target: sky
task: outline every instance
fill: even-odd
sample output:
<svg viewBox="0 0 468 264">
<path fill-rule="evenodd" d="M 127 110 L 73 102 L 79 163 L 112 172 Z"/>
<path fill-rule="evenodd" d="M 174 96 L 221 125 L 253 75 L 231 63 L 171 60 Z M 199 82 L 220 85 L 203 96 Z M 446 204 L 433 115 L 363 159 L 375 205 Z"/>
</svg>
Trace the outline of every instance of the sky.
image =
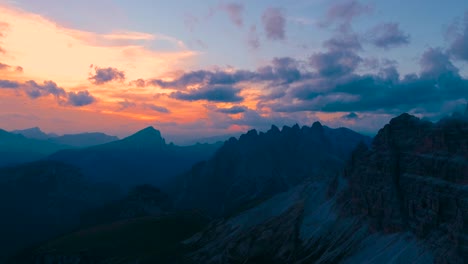
<svg viewBox="0 0 468 264">
<path fill-rule="evenodd" d="M 405 112 L 434 120 L 466 108 L 468 93 L 468 2 L 455 0 L 439 1 L 414 1 L 298 0 L 219 1 L 101 0 L 64 1 L 60 0 L 0 0 L 0 128 L 7 130 L 22 129 L 39 126 L 42 130 L 61 134 L 98 131 L 123 137 L 147 126 L 155 126 L 170 141 L 181 142 L 188 139 L 244 132 L 250 129 L 266 130 L 272 125 L 310 125 L 317 120 L 331 127 L 344 126 L 366 134 L 373 134 L 393 117 Z"/>
</svg>

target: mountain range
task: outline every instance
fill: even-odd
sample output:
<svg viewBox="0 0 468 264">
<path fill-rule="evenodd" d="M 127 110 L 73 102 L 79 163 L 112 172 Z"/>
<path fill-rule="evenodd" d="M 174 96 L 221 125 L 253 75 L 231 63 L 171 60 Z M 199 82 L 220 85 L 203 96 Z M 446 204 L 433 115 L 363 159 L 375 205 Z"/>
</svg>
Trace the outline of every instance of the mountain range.
<svg viewBox="0 0 468 264">
<path fill-rule="evenodd" d="M 148 127 L 124 139 L 100 145 L 79 149 L 71 149 L 59 151 L 49 156 L 48 159 L 63 162 L 80 168 L 85 176 L 89 179 L 96 182 L 111 182 L 117 184 L 126 189 L 143 184 L 152 184 L 160 187 L 165 185 L 170 177 L 177 175 L 189 169 L 194 164 L 200 161 L 210 158 L 219 147 L 219 144 L 198 144 L 190 146 L 177 146 L 173 144 L 167 144 L 159 131 L 152 127 Z"/>
<path fill-rule="evenodd" d="M 62 230 L 62 234 L 31 247 L 16 254 L 10 263 L 269 263 L 465 263 L 468 258 L 468 114 L 448 117 L 434 123 L 406 114 L 394 118 L 372 139 L 345 128 L 331 129 L 317 122 L 311 126 L 273 127 L 267 132 L 250 131 L 237 138 L 232 138 L 219 145 L 199 145 L 182 147 L 166 143 L 158 130 L 149 127 L 125 139 L 83 149 L 58 151 L 46 161 L 5 169 L 2 177 L 7 180 L 0 183 L 5 193 L 4 201 L 15 195 L 27 205 L 35 199 L 28 192 L 49 198 L 31 204 L 40 212 L 64 212 L 64 216 L 73 215 L 69 221 L 74 223 L 75 231 Z M 87 184 L 67 184 L 58 179 L 62 173 Z M 107 188 L 107 202 L 92 193 L 100 188 Z M 121 186 L 127 194 L 112 194 L 112 183 Z M 67 208 L 56 206 L 49 210 L 45 204 L 78 204 Z M 24 208 L 20 210 L 35 211 L 23 205 L 17 206 L 5 203 L 4 208 Z M 33 191 L 20 189 L 24 184 L 39 187 Z M 83 197 L 94 197 L 95 203 L 91 207 Z M 55 195 L 57 190 L 65 190 L 66 196 Z M 78 190 L 66 191 L 68 186 L 77 186 Z M 40 178 L 53 179 L 60 184 L 45 181 Z M 21 217 L 7 210 L 7 216 Z"/>
<path fill-rule="evenodd" d="M 86 147 L 103 144 L 118 140 L 119 138 L 114 136 L 110 136 L 106 134 L 97 132 L 89 133 L 71 134 L 59 135 L 52 133 L 45 134 L 40 128 L 36 127 L 27 129 L 10 131 L 12 132 L 10 133 L 23 135 L 24 137 L 33 139 L 46 140 L 55 144 L 64 145 L 77 148 Z"/>
</svg>

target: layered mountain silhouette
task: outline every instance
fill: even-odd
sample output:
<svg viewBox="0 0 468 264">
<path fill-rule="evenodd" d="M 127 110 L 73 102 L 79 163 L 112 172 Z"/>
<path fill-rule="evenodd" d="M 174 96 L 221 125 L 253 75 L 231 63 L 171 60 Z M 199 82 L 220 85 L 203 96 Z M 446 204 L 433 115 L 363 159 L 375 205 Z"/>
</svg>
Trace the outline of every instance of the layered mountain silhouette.
<svg viewBox="0 0 468 264">
<path fill-rule="evenodd" d="M 322 126 L 318 121 L 310 127 L 296 125 L 292 127 L 284 126 L 281 131 L 274 125 L 266 134 L 252 130 L 238 139 L 232 138 L 225 142 L 213 158 L 208 161 L 197 164 L 188 172 L 181 176 L 173 184 L 175 188 L 172 192 L 177 207 L 181 209 L 195 208 L 214 216 L 228 214 L 247 202 L 261 201 L 278 193 L 286 191 L 312 177 L 333 177 L 341 173 L 341 169 L 352 151 L 360 142 L 370 143 L 370 138 L 345 128 L 333 129 Z"/>
<path fill-rule="evenodd" d="M 38 127 L 32 127 L 34 128 L 30 128 L 21 130 L 14 130 L 10 132 L 14 134 L 19 134 L 24 136 L 28 138 L 44 140 L 51 138 L 58 137 L 58 135 L 53 133 L 49 133 L 47 134 L 44 132 Z"/>
<path fill-rule="evenodd" d="M 181 173 L 188 169 L 194 164 L 203 160 L 210 158 L 220 145 L 213 144 L 200 144 L 189 146 L 180 147 L 173 144 L 167 144 L 162 137 L 160 132 L 152 127 L 148 127 L 124 139 L 96 146 L 80 149 L 63 150 L 53 154 L 48 158 L 51 160 L 61 161 L 65 163 L 73 165 L 81 169 L 87 178 L 97 182 L 110 182 L 119 184 L 124 188 L 128 188 L 147 183 L 159 186 L 163 185 L 170 177 Z"/>
<path fill-rule="evenodd" d="M 25 251 L 14 259 L 14 263 L 274 263 L 464 263 L 468 257 L 468 115 L 457 115 L 432 123 L 404 113 L 391 120 L 373 140 L 345 128 L 331 129 L 316 122 L 310 127 L 284 127 L 280 130 L 274 125 L 266 134 L 252 130 L 238 138 L 231 138 L 208 159 L 193 166 L 170 182 L 170 198 L 156 187 L 148 185 L 137 186 L 125 197 L 86 212 L 79 217 L 86 227 L 59 237 Z M 124 161 L 123 157 L 158 157 L 157 162 L 173 153 L 186 153 L 187 149 L 165 143 L 158 130 L 147 128 L 126 139 L 86 149 L 63 152 L 64 156 L 79 153 L 77 160 L 102 161 L 102 157 L 113 157 L 103 163 L 116 164 L 128 162 L 119 169 L 135 167 L 136 161 Z M 93 162 L 82 165 L 83 171 L 98 166 Z M 106 174 L 108 169 L 101 169 L 100 174 Z M 119 179 L 127 184 L 128 179 Z"/>
<path fill-rule="evenodd" d="M 10 131 L 11 133 L 23 135 L 27 138 L 45 140 L 57 144 L 80 148 L 103 144 L 118 140 L 118 138 L 114 136 L 110 136 L 106 134 L 102 133 L 95 132 L 91 133 L 67 134 L 60 136 L 56 134 L 52 133 L 47 134 L 43 132 L 40 128 L 36 127 L 27 129 Z"/>
<path fill-rule="evenodd" d="M 0 129 L 0 167 L 10 165 L 14 165 L 22 163 L 35 161 L 44 158 L 49 155 L 59 150 L 69 148 L 69 146 L 64 145 L 51 142 L 44 140 L 35 139 L 26 137 L 22 135 L 11 133 Z"/>
</svg>

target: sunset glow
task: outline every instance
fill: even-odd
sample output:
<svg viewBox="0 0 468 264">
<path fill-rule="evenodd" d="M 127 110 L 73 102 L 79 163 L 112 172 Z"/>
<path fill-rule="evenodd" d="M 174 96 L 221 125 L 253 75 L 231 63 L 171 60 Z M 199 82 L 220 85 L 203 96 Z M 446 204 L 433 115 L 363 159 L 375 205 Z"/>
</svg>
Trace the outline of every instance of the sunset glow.
<svg viewBox="0 0 468 264">
<path fill-rule="evenodd" d="M 123 137 L 152 124 L 171 139 L 178 141 L 181 135 L 196 137 L 229 134 L 255 128 L 263 130 L 272 125 L 309 125 L 318 120 L 332 127 L 348 126 L 371 135 L 395 113 L 406 112 L 433 118 L 462 109 L 467 101 L 468 87 L 466 78 L 468 17 L 459 7 L 448 5 L 442 11 L 457 12 L 434 21 L 427 33 L 420 32 L 417 19 L 409 24 L 404 13 L 399 24 L 388 19 L 395 12 L 384 13 L 387 5 L 384 1 L 368 2 L 345 1 L 329 3 L 321 1 L 298 1 L 290 6 L 260 2 L 228 3 L 212 1 L 196 7 L 188 3 L 175 13 L 173 4 L 163 4 L 159 7 L 141 5 L 139 9 L 161 10 L 149 21 L 147 12 L 142 10 L 141 19 L 136 15 L 131 3 L 109 3 L 123 22 L 119 25 L 107 20 L 108 14 L 96 23 L 96 30 L 92 30 L 83 7 L 74 15 L 63 2 L 45 1 L 42 9 L 25 1 L 0 1 L 0 121 L 3 129 L 12 130 L 38 126 L 47 131 L 61 133 L 100 131 Z M 399 100 L 404 89 L 417 95 L 426 88 L 430 96 L 411 101 Z M 70 13 L 69 21 L 58 15 L 57 10 Z M 454 79 L 439 81 L 449 71 Z M 54 5 L 56 12 L 46 13 L 48 5 Z M 435 6 L 426 13 L 433 14 L 437 11 Z M 423 89 L 417 83 L 430 85 Z M 378 12 L 386 14 L 379 18 Z"/>
</svg>

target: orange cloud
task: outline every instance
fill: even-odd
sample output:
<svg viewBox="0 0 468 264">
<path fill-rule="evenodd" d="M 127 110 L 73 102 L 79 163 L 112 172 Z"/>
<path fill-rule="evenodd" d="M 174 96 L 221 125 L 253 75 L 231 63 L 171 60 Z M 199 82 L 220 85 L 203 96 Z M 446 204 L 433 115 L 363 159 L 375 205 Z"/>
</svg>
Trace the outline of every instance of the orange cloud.
<svg viewBox="0 0 468 264">
<path fill-rule="evenodd" d="M 3 63 L 22 66 L 29 77 L 33 79 L 51 79 L 65 86 L 77 85 L 86 82 L 91 64 L 106 67 L 111 66 L 124 71 L 129 79 L 148 78 L 159 76 L 165 71 L 189 67 L 194 61 L 198 52 L 187 49 L 183 42 L 172 37 L 138 32 L 117 31 L 106 34 L 101 34 L 66 28 L 41 16 L 5 6 L 0 6 L 0 21 L 1 25 L 0 29 L 2 33 L 1 46 L 5 53 L 1 58 Z M 156 41 L 163 41 L 172 43 L 176 51 L 157 51 L 146 48 Z"/>
</svg>

